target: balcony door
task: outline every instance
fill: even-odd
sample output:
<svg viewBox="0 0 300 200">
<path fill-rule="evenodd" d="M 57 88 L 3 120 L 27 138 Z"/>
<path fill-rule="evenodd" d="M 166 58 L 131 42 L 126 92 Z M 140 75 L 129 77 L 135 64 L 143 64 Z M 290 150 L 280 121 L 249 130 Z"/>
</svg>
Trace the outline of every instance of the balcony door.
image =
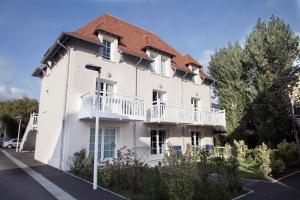
<svg viewBox="0 0 300 200">
<path fill-rule="evenodd" d="M 191 98 L 191 103 L 193 111 L 193 120 L 196 121 L 198 120 L 199 103 L 200 100 L 195 98 Z"/>
<path fill-rule="evenodd" d="M 165 105 L 166 93 L 161 91 L 153 90 L 152 95 L 153 108 L 154 114 L 155 117 L 159 117 L 159 118 L 163 116 L 165 112 L 165 107 L 166 109 Z"/>
<path fill-rule="evenodd" d="M 106 82 L 104 82 L 100 80 L 100 96 L 113 96 L 114 90 L 114 85 L 110 83 Z M 98 91 L 98 80 L 96 80 L 96 91 Z"/>
<path fill-rule="evenodd" d="M 112 100 L 109 99 L 109 97 L 114 97 L 113 96 L 114 90 L 114 85 L 110 83 L 106 82 L 104 82 L 100 80 L 100 110 L 106 112 L 111 112 L 112 110 Z M 96 93 L 97 95 L 98 87 L 98 80 L 96 80 Z M 108 98 L 102 98 L 104 97 L 108 97 Z"/>
<path fill-rule="evenodd" d="M 202 143 L 201 145 L 201 133 L 202 132 L 198 131 L 193 130 L 192 132 L 191 130 L 191 143 L 192 147 L 199 148 L 197 147 L 201 147 Z"/>
</svg>

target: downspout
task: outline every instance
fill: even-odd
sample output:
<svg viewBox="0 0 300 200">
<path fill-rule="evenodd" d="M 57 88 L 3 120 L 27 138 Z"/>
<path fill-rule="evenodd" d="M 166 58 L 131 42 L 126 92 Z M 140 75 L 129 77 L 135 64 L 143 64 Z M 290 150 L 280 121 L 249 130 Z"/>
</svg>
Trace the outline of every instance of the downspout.
<svg viewBox="0 0 300 200">
<path fill-rule="evenodd" d="M 138 66 L 142 60 L 142 57 L 140 57 L 139 61 L 134 65 L 135 67 L 135 97 L 137 100 L 137 91 L 138 79 L 137 81 L 138 75 Z M 133 130 L 133 139 L 134 153 L 133 151 L 134 155 L 134 160 L 136 160 L 136 122 L 134 122 L 133 127 L 134 125 Z"/>
<path fill-rule="evenodd" d="M 57 39 L 57 44 L 64 48 L 66 50 L 68 54 L 67 71 L 66 76 L 65 89 L 64 104 L 63 117 L 61 131 L 61 137 L 60 152 L 59 165 L 59 169 L 62 170 L 63 166 L 64 148 L 64 141 L 65 137 L 66 127 L 65 120 L 66 122 L 67 104 L 68 93 L 69 85 L 69 79 L 70 61 L 70 48 L 64 45 L 58 40 Z"/>
<path fill-rule="evenodd" d="M 184 73 L 186 74 L 181 78 L 181 104 L 183 107 L 183 80 L 187 75 L 188 72 Z M 182 133 L 183 145 L 182 149 L 185 150 L 184 141 L 184 126 L 183 124 L 181 129 Z"/>
<path fill-rule="evenodd" d="M 181 78 L 181 105 L 183 105 L 183 80 L 187 75 L 188 72 L 184 73 L 186 74 Z"/>
</svg>

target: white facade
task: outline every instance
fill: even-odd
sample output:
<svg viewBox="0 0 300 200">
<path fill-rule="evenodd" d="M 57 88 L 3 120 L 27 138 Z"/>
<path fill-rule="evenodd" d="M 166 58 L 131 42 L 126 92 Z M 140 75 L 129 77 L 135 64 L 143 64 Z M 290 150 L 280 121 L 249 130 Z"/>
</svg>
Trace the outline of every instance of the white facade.
<svg viewBox="0 0 300 200">
<path fill-rule="evenodd" d="M 184 153 L 188 144 L 203 146 L 209 144 L 213 146 L 212 127 L 217 126 L 225 127 L 225 113 L 221 111 L 211 111 L 210 84 L 204 84 L 203 80 L 198 76 L 194 79 L 183 79 L 184 75 L 179 75 L 171 66 L 171 59 L 164 55 L 147 50 L 147 55 L 154 54 L 156 72 L 151 71 L 150 63 L 139 58 L 121 53 L 118 49 L 118 40 L 107 35 L 99 34 L 98 38 L 102 44 L 104 39 L 111 41 L 111 60 L 106 60 L 99 54 L 99 46 L 91 43 L 73 38 L 64 44 L 70 48 L 69 54 L 57 44 L 60 54 L 55 63 L 51 62 L 45 74 L 42 78 L 37 140 L 36 144 L 35 159 L 66 171 L 69 167 L 68 164 L 73 153 L 85 148 L 89 152 L 93 147 L 91 136 L 95 123 L 95 106 L 96 72 L 85 69 L 86 64 L 101 66 L 101 81 L 108 92 L 106 96 L 102 96 L 100 126 L 105 133 L 101 138 L 102 142 L 100 158 L 115 156 L 116 150 L 124 146 L 134 149 L 137 158 L 149 163 L 154 162 L 162 158 L 164 152 L 167 148 L 167 144 L 179 146 Z M 153 104 L 153 95 L 159 96 Z M 160 62 L 162 57 L 164 63 Z M 63 126 L 64 117 L 65 121 Z"/>
</svg>

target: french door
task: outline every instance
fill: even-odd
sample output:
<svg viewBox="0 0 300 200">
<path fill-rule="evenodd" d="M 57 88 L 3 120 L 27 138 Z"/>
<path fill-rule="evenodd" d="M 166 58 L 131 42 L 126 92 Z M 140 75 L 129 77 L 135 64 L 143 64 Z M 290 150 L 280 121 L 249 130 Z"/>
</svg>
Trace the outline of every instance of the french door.
<svg viewBox="0 0 300 200">
<path fill-rule="evenodd" d="M 165 130 L 151 130 L 151 154 L 163 154 L 165 149 L 166 132 Z"/>
<path fill-rule="evenodd" d="M 192 147 L 201 147 L 201 132 L 199 131 L 191 131 L 191 143 Z"/>
<path fill-rule="evenodd" d="M 98 160 L 103 160 L 113 158 L 116 156 L 116 129 L 114 128 L 101 128 L 100 130 L 99 128 L 98 147 Z M 90 131 L 89 151 L 90 155 L 94 155 L 95 141 L 95 128 L 91 128 Z"/>
</svg>

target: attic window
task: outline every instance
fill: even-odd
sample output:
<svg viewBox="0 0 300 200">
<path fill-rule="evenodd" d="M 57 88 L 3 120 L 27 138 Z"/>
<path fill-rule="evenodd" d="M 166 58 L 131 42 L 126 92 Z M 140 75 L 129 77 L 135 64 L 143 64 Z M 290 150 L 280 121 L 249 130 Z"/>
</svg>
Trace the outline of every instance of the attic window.
<svg viewBox="0 0 300 200">
<path fill-rule="evenodd" d="M 102 55 L 103 58 L 107 60 L 111 60 L 111 42 L 107 41 L 108 40 L 103 40 Z"/>
</svg>

